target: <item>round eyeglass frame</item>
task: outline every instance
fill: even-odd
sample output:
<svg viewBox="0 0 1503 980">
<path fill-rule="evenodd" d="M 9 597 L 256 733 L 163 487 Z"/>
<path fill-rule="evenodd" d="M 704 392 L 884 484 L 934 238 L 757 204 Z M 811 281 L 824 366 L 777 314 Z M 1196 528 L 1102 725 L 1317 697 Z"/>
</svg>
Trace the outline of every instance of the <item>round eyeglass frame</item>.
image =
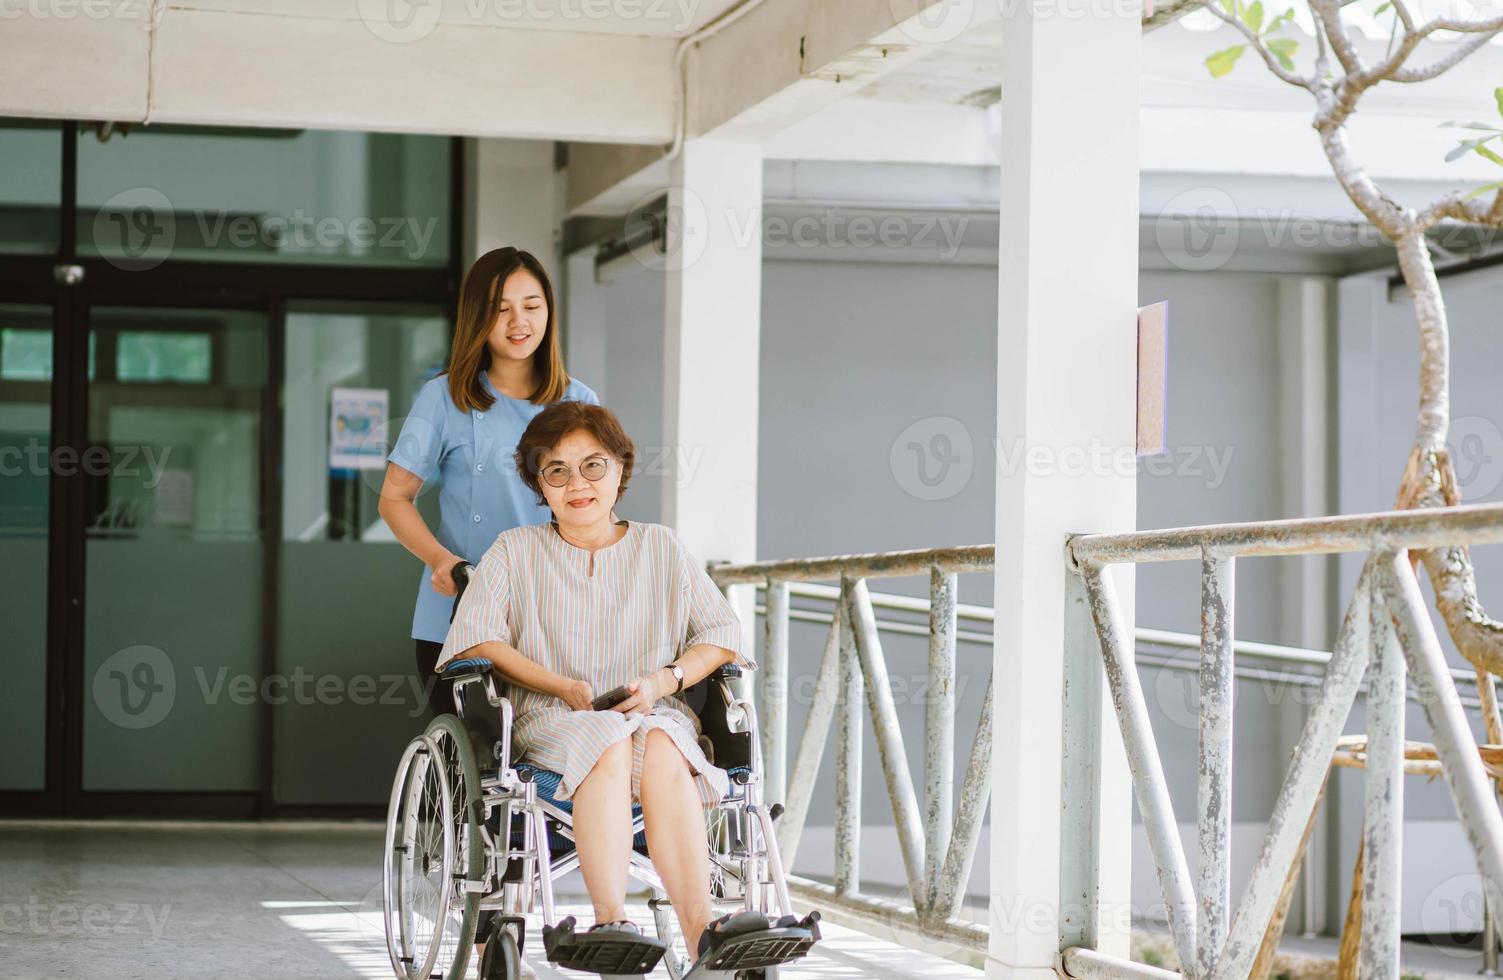
<svg viewBox="0 0 1503 980">
<path fill-rule="evenodd" d="M 539 477 L 543 482 L 556 489 L 566 487 L 573 475 L 575 467 L 562 463 L 555 463 L 537 470 Z M 612 458 L 594 455 L 581 462 L 579 469 L 580 474 L 591 483 L 597 482 L 605 476 L 609 471 Z M 594 461 L 600 462 L 602 467 L 597 475 L 591 476 L 584 468 Z M 563 473 L 561 482 L 557 482 L 548 475 L 551 470 L 556 477 L 560 469 Z"/>
</svg>

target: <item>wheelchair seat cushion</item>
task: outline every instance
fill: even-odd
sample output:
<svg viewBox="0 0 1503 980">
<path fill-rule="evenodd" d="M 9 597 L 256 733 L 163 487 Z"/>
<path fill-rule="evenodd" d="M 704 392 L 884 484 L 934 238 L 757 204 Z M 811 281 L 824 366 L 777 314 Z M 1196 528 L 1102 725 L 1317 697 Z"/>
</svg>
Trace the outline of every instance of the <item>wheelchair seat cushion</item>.
<svg viewBox="0 0 1503 980">
<path fill-rule="evenodd" d="M 519 774 L 525 772 L 529 773 L 534 784 L 537 788 L 538 797 L 566 812 L 572 814 L 573 799 L 563 800 L 556 800 L 555 795 L 562 778 L 561 774 L 524 763 L 520 763 L 515 768 Z M 740 774 L 751 772 L 747 767 L 735 767 L 727 771 L 732 786 L 736 785 L 736 777 Z M 640 805 L 633 803 L 632 808 L 633 820 L 642 813 Z"/>
</svg>

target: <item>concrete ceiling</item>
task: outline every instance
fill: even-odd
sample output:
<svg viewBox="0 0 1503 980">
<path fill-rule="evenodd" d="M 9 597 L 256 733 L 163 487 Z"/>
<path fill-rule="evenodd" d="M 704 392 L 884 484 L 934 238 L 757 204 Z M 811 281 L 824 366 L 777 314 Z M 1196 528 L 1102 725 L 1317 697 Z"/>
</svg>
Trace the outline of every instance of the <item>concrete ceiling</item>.
<svg viewBox="0 0 1503 980">
<path fill-rule="evenodd" d="M 1210 53 L 1243 41 L 1240 35 L 1209 13 L 1198 10 L 1145 34 L 1141 85 L 1144 106 L 1168 105 L 1267 110 L 1283 108 L 1311 109 L 1310 96 L 1279 81 L 1249 54 L 1231 75 L 1212 79 L 1203 62 Z M 986 106 L 999 100 L 1001 38 L 1006 20 L 995 18 L 979 23 L 955 39 L 932 45 L 924 55 L 861 90 L 860 97 L 898 103 Z M 1365 111 L 1421 116 L 1491 115 L 1492 91 L 1503 76 L 1503 41 L 1501 37 L 1440 78 L 1420 85 L 1379 87 L 1364 98 Z M 1344 14 L 1354 23 L 1361 49 L 1374 61 L 1385 49 L 1388 35 L 1381 22 L 1354 3 Z M 1297 24 L 1287 35 L 1299 41 L 1303 59 L 1314 49 L 1313 37 Z M 1416 54 L 1416 64 L 1445 51 L 1452 41 L 1438 40 Z"/>
<path fill-rule="evenodd" d="M 684 37 L 710 22 L 737 4 L 738 0 L 173 0 L 172 8 L 237 13 L 297 20 L 361 20 L 378 29 L 410 28 L 413 33 L 426 26 L 469 27 L 592 33 L 667 38 Z"/>
</svg>

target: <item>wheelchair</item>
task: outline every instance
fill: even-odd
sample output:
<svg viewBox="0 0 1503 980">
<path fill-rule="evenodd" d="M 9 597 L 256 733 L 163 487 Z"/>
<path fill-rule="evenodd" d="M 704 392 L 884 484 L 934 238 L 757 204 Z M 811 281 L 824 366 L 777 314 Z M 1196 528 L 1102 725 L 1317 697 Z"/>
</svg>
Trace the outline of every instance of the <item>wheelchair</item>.
<svg viewBox="0 0 1503 980">
<path fill-rule="evenodd" d="M 728 663 L 683 694 L 700 720 L 707 758 L 731 775 L 728 795 L 706 814 L 710 853 L 712 913 L 730 910 L 741 924 L 710 940 L 710 951 L 696 962 L 694 949 L 681 958 L 675 946 L 676 918 L 647 851 L 641 809 L 633 803 L 634 842 L 628 875 L 650 888 L 650 906 L 661 948 L 650 957 L 609 931 L 576 933 L 574 917 L 555 918 L 553 883 L 576 867 L 571 802 L 554 799 L 560 775 L 514 761 L 510 737 L 514 707 L 499 691 L 490 661 L 469 657 L 449 664 L 441 682 L 452 683 L 457 714 L 440 714 L 404 750 L 393 785 L 386 823 L 383 877 L 383 917 L 390 964 L 399 980 L 464 980 L 481 912 L 494 913 L 480 967 L 481 980 L 518 980 L 528 917 L 540 902 L 546 959 L 557 966 L 610 976 L 645 976 L 661 961 L 673 980 L 774 980 L 780 966 L 805 955 L 819 939 L 818 910 L 799 918 L 792 906 L 773 828 L 782 804 L 762 805 L 758 735 L 753 705 L 735 695 L 730 682 L 742 672 Z"/>
</svg>

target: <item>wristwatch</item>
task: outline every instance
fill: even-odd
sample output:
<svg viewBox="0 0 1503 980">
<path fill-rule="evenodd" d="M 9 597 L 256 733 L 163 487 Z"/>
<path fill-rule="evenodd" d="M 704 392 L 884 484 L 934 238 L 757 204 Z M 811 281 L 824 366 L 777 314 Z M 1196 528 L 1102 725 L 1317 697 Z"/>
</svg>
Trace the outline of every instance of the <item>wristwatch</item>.
<svg viewBox="0 0 1503 980">
<path fill-rule="evenodd" d="M 684 675 L 682 667 L 675 663 L 667 666 L 667 668 L 677 680 L 677 687 L 673 693 L 676 694 L 682 691 L 684 686 Z"/>
</svg>

